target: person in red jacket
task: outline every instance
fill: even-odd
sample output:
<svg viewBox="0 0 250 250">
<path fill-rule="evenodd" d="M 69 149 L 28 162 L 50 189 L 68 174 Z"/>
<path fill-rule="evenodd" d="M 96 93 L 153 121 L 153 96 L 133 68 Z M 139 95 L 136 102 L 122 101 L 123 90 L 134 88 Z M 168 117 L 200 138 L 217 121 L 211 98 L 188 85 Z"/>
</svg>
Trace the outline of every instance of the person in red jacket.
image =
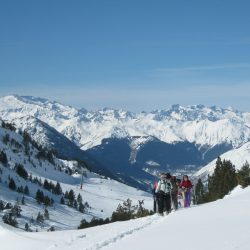
<svg viewBox="0 0 250 250">
<path fill-rule="evenodd" d="M 191 203 L 191 193 L 193 185 L 192 184 L 187 175 L 184 175 L 183 180 L 181 183 L 180 188 L 181 186 L 182 192 L 182 193 L 184 201 L 184 207 L 189 207 Z"/>
</svg>

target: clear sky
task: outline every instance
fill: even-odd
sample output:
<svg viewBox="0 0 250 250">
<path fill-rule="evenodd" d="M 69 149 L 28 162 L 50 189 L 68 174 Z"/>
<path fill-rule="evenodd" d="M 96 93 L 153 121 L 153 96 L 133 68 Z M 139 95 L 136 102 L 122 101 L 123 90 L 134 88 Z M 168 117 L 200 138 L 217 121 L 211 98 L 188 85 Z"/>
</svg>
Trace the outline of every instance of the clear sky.
<svg viewBox="0 0 250 250">
<path fill-rule="evenodd" d="M 48 98 L 78 107 L 93 109 L 104 107 L 122 108 L 133 111 L 149 110 L 166 108 L 175 103 L 183 105 L 194 104 L 218 105 L 223 107 L 232 106 L 238 109 L 250 111 L 250 0 L 175 0 L 67 0 L 0 0 L 0 96 L 12 94 L 31 95 Z"/>
</svg>

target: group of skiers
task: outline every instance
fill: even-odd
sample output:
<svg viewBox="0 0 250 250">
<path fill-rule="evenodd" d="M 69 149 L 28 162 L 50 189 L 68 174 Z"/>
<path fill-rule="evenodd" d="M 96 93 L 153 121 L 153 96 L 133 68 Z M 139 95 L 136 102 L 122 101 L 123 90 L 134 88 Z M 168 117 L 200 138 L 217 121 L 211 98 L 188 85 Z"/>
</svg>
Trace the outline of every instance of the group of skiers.
<svg viewBox="0 0 250 250">
<path fill-rule="evenodd" d="M 171 210 L 177 210 L 180 205 L 181 205 L 179 201 L 181 197 L 183 201 L 183 206 L 185 207 L 189 207 L 191 203 L 192 189 L 193 186 L 187 175 L 183 175 L 183 180 L 177 178 L 169 173 L 161 173 L 160 176 L 160 180 L 154 184 L 153 190 L 154 200 L 154 212 L 156 212 L 163 216 L 164 211 L 167 214 L 171 212 Z"/>
</svg>

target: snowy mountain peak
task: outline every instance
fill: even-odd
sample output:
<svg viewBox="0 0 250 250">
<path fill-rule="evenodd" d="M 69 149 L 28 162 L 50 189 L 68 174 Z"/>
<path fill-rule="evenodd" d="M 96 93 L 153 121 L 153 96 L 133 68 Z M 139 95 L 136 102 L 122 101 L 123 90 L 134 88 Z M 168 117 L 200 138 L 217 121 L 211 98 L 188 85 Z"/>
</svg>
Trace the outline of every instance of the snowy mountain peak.
<svg viewBox="0 0 250 250">
<path fill-rule="evenodd" d="M 33 116 L 48 124 L 77 144 L 83 149 L 88 149 L 95 146 L 100 145 L 104 138 L 119 137 L 152 136 L 166 143 L 171 143 L 181 141 L 186 141 L 201 145 L 208 145 L 213 146 L 219 144 L 226 143 L 236 147 L 241 145 L 250 139 L 250 113 L 245 113 L 228 108 L 224 109 L 216 106 L 209 107 L 202 105 L 193 105 L 184 107 L 178 104 L 173 105 L 171 108 L 149 112 L 134 113 L 120 109 L 105 108 L 95 111 L 88 111 L 84 109 L 79 110 L 72 107 L 55 102 L 46 99 L 29 96 L 14 96 L 0 97 L 0 118 L 11 121 L 24 116 Z"/>
</svg>

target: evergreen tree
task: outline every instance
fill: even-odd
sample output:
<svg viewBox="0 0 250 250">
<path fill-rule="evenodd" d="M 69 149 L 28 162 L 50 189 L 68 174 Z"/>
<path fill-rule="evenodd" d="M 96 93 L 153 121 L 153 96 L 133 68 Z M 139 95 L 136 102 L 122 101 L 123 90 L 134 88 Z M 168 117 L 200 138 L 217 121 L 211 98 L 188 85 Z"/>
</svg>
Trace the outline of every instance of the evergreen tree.
<svg viewBox="0 0 250 250">
<path fill-rule="evenodd" d="M 79 193 L 77 197 L 77 200 L 78 204 L 82 203 L 83 201 L 81 194 Z"/>
<path fill-rule="evenodd" d="M 44 196 L 43 202 L 45 206 L 51 206 L 52 205 L 52 201 L 51 200 L 48 196 Z"/>
<path fill-rule="evenodd" d="M 6 153 L 4 151 L 0 151 L 0 161 L 5 167 L 8 163 L 8 161 Z"/>
<path fill-rule="evenodd" d="M 12 226 L 17 227 L 18 224 L 16 220 L 13 216 L 12 213 L 9 213 L 5 214 L 2 218 L 4 223 L 8 224 Z"/>
<path fill-rule="evenodd" d="M 10 139 L 9 134 L 6 134 L 3 138 L 3 143 L 7 145 L 9 143 Z"/>
<path fill-rule="evenodd" d="M 25 198 L 26 197 L 22 196 L 22 202 L 21 200 L 22 205 L 25 205 Z"/>
<path fill-rule="evenodd" d="M 44 194 L 39 188 L 36 193 L 36 197 L 35 198 L 39 204 L 43 203 L 44 201 Z"/>
<path fill-rule="evenodd" d="M 73 205 L 73 207 L 77 209 L 78 205 L 77 200 L 74 200 Z"/>
<path fill-rule="evenodd" d="M 15 181 L 11 178 L 10 177 L 9 184 L 9 188 L 13 190 L 16 190 L 16 186 Z"/>
<path fill-rule="evenodd" d="M 29 189 L 27 185 L 26 185 L 24 189 L 24 194 L 29 195 Z"/>
<path fill-rule="evenodd" d="M 45 179 L 43 185 L 44 189 L 47 189 L 48 191 L 49 187 L 49 183 L 47 179 Z"/>
<path fill-rule="evenodd" d="M 69 192 L 67 190 L 64 195 L 64 198 L 67 199 L 68 199 L 69 195 Z"/>
<path fill-rule="evenodd" d="M 30 230 L 28 223 L 25 223 L 25 231 L 29 232 Z"/>
<path fill-rule="evenodd" d="M 58 181 L 55 187 L 54 192 L 56 195 L 61 195 L 62 193 L 62 189 L 59 182 Z"/>
<path fill-rule="evenodd" d="M 127 200 L 123 202 L 123 205 L 119 204 L 115 212 L 113 212 L 112 217 L 112 221 L 123 221 L 127 220 L 132 219 L 134 218 L 134 214 L 136 209 L 136 207 L 132 205 L 132 200 L 128 199 Z"/>
<path fill-rule="evenodd" d="M 60 203 L 64 205 L 65 203 L 65 201 L 62 195 L 60 202 Z"/>
<path fill-rule="evenodd" d="M 43 223 L 44 221 L 44 216 L 39 212 L 37 216 L 36 221 L 39 223 Z"/>
<path fill-rule="evenodd" d="M 20 217 L 21 216 L 21 212 L 22 210 L 20 206 L 21 205 L 15 204 L 13 208 L 11 210 L 12 215 L 14 215 L 16 217 Z"/>
<path fill-rule="evenodd" d="M 220 158 L 221 157 L 218 157 L 213 175 L 208 177 L 208 194 L 205 195 L 208 197 L 208 201 L 212 201 L 223 198 L 223 197 L 231 191 L 237 184 L 237 179 L 235 167 L 230 161 L 223 160 L 223 163 Z"/>
<path fill-rule="evenodd" d="M 45 220 L 49 220 L 49 213 L 47 208 L 45 208 L 44 213 L 44 218 Z"/>
<path fill-rule="evenodd" d="M 201 180 L 202 179 L 199 179 L 196 185 L 195 189 L 196 203 L 199 204 L 203 203 L 205 202 L 205 198 L 204 194 L 205 196 L 204 186 Z"/>
<path fill-rule="evenodd" d="M 69 206 L 73 206 L 73 205 L 75 198 L 75 194 L 73 190 L 72 189 L 69 191 L 68 198 L 69 202 Z"/>
<path fill-rule="evenodd" d="M 28 173 L 24 167 L 24 166 L 20 164 L 16 164 L 15 167 L 16 173 L 23 178 L 27 180 L 28 178 Z"/>
<path fill-rule="evenodd" d="M 244 188 L 250 185 L 250 167 L 248 162 L 247 161 L 239 171 L 238 169 L 237 176 L 238 184 L 242 186 Z"/>
<path fill-rule="evenodd" d="M 82 202 L 79 203 L 79 208 L 78 208 L 81 213 L 84 213 L 85 208 Z"/>
<path fill-rule="evenodd" d="M 0 201 L 0 211 L 4 210 L 4 206 L 5 208 L 4 203 L 1 199 Z"/>
</svg>

